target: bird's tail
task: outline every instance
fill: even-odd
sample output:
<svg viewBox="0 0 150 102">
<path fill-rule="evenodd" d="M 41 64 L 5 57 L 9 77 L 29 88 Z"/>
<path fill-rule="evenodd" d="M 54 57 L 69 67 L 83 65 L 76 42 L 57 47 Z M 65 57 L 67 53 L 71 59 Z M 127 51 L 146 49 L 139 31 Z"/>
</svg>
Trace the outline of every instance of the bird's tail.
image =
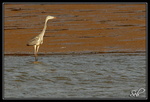
<svg viewBox="0 0 150 102">
<path fill-rule="evenodd" d="M 26 46 L 31 46 L 28 44 L 26 44 Z"/>
</svg>

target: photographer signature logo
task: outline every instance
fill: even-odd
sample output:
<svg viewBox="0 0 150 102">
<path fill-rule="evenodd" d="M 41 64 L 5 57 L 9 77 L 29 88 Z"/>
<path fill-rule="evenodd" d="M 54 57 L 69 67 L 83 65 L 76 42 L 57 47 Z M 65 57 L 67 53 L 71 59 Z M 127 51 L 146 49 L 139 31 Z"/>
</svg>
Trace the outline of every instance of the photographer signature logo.
<svg viewBox="0 0 150 102">
<path fill-rule="evenodd" d="M 130 96 L 135 97 L 137 97 L 141 94 L 145 92 L 145 89 L 143 88 L 141 88 L 137 90 L 132 90 Z"/>
</svg>

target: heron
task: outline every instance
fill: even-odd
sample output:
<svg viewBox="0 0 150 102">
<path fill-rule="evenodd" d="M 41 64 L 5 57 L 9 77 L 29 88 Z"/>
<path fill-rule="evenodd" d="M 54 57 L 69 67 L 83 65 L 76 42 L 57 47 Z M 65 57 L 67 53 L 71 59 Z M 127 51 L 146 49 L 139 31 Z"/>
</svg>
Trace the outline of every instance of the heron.
<svg viewBox="0 0 150 102">
<path fill-rule="evenodd" d="M 47 16 L 45 20 L 44 28 L 43 28 L 42 32 L 38 35 L 34 37 L 30 40 L 28 41 L 27 46 L 34 46 L 34 51 L 35 61 L 38 61 L 37 55 L 40 45 L 43 44 L 43 37 L 45 33 L 47 26 L 47 24 L 48 20 L 57 18 L 53 16 Z"/>
</svg>

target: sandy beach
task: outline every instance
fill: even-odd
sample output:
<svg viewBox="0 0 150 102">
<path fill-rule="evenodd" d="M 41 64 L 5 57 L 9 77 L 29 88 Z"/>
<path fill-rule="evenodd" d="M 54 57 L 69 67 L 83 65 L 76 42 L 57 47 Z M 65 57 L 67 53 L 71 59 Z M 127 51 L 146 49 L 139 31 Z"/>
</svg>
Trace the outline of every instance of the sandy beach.
<svg viewBox="0 0 150 102">
<path fill-rule="evenodd" d="M 51 15 L 56 17 L 58 19 L 50 20 L 47 25 L 47 29 L 44 38 L 44 43 L 40 47 L 39 54 L 63 54 L 84 53 L 117 52 L 146 52 L 146 4 L 4 4 L 4 47 L 4 54 L 33 54 L 33 46 L 26 46 L 27 42 L 33 37 L 39 34 L 42 30 L 44 26 L 45 19 L 47 15 Z"/>
</svg>

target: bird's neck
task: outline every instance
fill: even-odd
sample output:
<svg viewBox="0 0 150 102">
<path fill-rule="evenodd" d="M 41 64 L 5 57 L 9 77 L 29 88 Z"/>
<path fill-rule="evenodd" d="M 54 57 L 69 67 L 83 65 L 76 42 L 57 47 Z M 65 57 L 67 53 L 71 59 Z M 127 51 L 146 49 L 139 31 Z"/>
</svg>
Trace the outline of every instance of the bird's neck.
<svg viewBox="0 0 150 102">
<path fill-rule="evenodd" d="M 43 29 L 41 33 L 42 36 L 44 36 L 47 26 L 47 21 L 49 20 L 45 20 L 44 28 Z"/>
</svg>

